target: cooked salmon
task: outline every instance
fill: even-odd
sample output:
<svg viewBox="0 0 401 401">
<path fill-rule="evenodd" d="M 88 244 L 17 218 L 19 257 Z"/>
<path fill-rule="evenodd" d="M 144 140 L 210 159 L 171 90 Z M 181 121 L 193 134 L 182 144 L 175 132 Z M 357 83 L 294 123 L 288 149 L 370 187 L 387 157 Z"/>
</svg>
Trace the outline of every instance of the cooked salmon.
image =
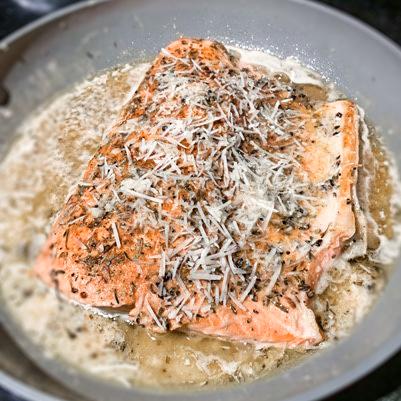
<svg viewBox="0 0 401 401">
<path fill-rule="evenodd" d="M 358 110 L 351 101 L 319 102 L 307 98 L 284 80 L 271 76 L 260 67 L 245 64 L 222 45 L 214 41 L 184 38 L 172 43 L 157 56 L 137 90 L 122 111 L 120 117 L 89 163 L 81 179 L 56 218 L 47 241 L 36 262 L 34 269 L 42 280 L 68 298 L 94 307 L 128 311 L 132 322 L 158 332 L 173 330 L 188 331 L 235 340 L 264 343 L 280 346 L 309 346 L 321 342 L 322 336 L 309 304 L 322 272 L 330 267 L 355 232 L 352 191 L 357 179 L 358 155 Z"/>
</svg>

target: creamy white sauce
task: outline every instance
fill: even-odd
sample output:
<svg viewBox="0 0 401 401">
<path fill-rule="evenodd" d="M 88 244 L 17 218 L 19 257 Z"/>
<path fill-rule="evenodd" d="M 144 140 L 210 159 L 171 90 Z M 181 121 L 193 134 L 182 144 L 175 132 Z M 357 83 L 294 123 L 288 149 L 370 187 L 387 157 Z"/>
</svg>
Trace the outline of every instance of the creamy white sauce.
<svg viewBox="0 0 401 401">
<path fill-rule="evenodd" d="M 294 84 L 306 84 L 320 86 L 324 86 L 324 83 L 321 77 L 317 73 L 310 69 L 301 65 L 296 59 L 290 58 L 282 59 L 271 54 L 270 54 L 256 50 L 247 50 L 234 47 L 228 47 L 233 54 L 239 54 L 243 63 L 249 64 L 260 65 L 264 67 L 273 75 L 279 73 L 283 73 L 287 75 Z"/>
<path fill-rule="evenodd" d="M 30 268 L 38 251 L 44 242 L 53 216 L 62 205 L 69 190 L 76 183 L 88 160 L 102 140 L 124 104 L 139 84 L 149 64 L 128 65 L 104 73 L 89 81 L 83 82 L 36 111 L 23 122 L 18 131 L 20 136 L 0 166 L 0 294 L 18 324 L 51 357 L 59 358 L 69 365 L 88 371 L 99 377 L 117 381 L 123 385 L 141 384 L 149 386 L 166 386 L 224 384 L 233 381 L 248 381 L 277 370 L 279 365 L 286 366 L 302 357 L 306 351 L 258 347 L 196 336 L 189 338 L 183 334 L 151 335 L 144 330 L 102 317 L 69 302 L 62 302 L 31 274 Z M 368 289 L 373 283 L 379 291 L 384 284 L 383 275 L 367 266 L 357 266 L 340 259 L 325 277 L 326 285 L 314 301 L 314 308 L 329 339 L 318 348 L 325 347 L 332 339 L 345 336 L 369 309 L 379 292 Z M 271 74 L 284 73 L 295 83 L 327 88 L 329 97 L 339 96 L 333 87 L 328 88 L 317 74 L 291 59 L 283 60 L 261 52 L 232 49 L 241 53 L 243 62 L 263 65 Z M 395 243 L 382 236 L 382 250 L 377 257 L 386 260 L 394 260 Z M 400 239 L 401 231 L 397 226 L 393 238 Z"/>
</svg>

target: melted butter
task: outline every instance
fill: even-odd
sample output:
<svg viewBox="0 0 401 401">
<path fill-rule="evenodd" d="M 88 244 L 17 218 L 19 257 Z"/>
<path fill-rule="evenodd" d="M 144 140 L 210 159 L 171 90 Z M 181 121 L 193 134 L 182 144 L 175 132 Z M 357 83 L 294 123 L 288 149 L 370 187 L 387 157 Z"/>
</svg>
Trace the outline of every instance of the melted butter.
<svg viewBox="0 0 401 401">
<path fill-rule="evenodd" d="M 32 276 L 30 269 L 37 253 L 44 241 L 54 215 L 62 205 L 72 185 L 76 183 L 87 162 L 96 149 L 127 98 L 127 93 L 137 86 L 147 68 L 146 64 L 113 69 L 77 86 L 34 113 L 20 126 L 18 140 L 0 166 L 0 248 L 1 252 L 0 293 L 9 310 L 23 330 L 51 356 L 77 368 L 90 372 L 100 378 L 113 380 L 127 386 L 134 384 L 150 386 L 189 386 L 220 385 L 232 382 L 250 381 L 263 375 L 275 373 L 291 364 L 313 351 L 260 348 L 251 345 L 177 333 L 154 335 L 142 328 L 94 315 L 89 311 L 59 299 Z M 383 283 L 382 269 L 363 260 L 356 263 L 337 264 L 331 274 L 331 285 L 314 301 L 314 309 L 329 340 L 344 336 L 369 309 Z M 392 213 L 389 200 L 392 195 L 389 169 L 385 167 L 386 155 L 379 142 L 373 139 L 372 146 L 377 163 L 372 171 L 373 179 L 371 213 L 385 235 L 392 236 Z M 247 54 L 246 61 L 262 64 L 274 74 L 281 73 L 284 79 L 294 79 L 299 91 L 316 100 L 324 100 L 332 92 L 323 86 L 319 78 L 292 62 L 286 64 L 263 54 Z"/>
</svg>

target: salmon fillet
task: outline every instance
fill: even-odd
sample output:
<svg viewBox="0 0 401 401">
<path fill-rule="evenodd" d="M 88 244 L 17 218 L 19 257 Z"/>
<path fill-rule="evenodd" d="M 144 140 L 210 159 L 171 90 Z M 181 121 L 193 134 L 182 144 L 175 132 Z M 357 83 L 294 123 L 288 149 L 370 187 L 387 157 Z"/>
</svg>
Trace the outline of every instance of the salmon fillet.
<svg viewBox="0 0 401 401">
<path fill-rule="evenodd" d="M 107 137 L 89 163 L 80 181 L 59 213 L 33 269 L 40 278 L 69 299 L 96 307 L 128 311 L 132 322 L 158 332 L 173 330 L 189 331 L 236 340 L 265 343 L 280 346 L 309 346 L 321 342 L 322 336 L 309 303 L 322 272 L 329 268 L 355 231 L 352 191 L 357 179 L 358 153 L 358 110 L 351 101 L 312 102 L 283 80 L 269 76 L 263 68 L 245 64 L 216 41 L 183 38 L 172 43 L 158 55 Z"/>
</svg>

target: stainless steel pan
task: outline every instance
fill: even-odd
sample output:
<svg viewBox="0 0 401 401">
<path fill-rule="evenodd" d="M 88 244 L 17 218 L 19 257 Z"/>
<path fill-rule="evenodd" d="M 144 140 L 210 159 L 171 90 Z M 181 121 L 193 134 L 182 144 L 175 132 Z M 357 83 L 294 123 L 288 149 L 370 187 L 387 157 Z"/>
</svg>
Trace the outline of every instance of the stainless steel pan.
<svg viewBox="0 0 401 401">
<path fill-rule="evenodd" d="M 309 1 L 271 0 L 121 0 L 104 2 L 91 1 L 65 9 L 30 25 L 7 38 L 0 46 L 0 82 L 10 93 L 11 118 L 0 117 L 0 134 L 1 156 L 15 137 L 15 128 L 27 114 L 56 93 L 100 70 L 117 64 L 150 57 L 156 54 L 158 49 L 181 34 L 192 36 L 215 38 L 224 42 L 262 48 L 283 56 L 295 56 L 333 81 L 365 108 L 369 117 L 379 125 L 386 142 L 396 156 L 400 167 L 401 135 L 401 51 L 383 36 L 353 19 L 335 11 Z M 281 375 L 257 381 L 251 384 L 199 392 L 163 393 L 138 388 L 133 390 L 121 389 L 67 369 L 55 361 L 49 360 L 17 328 L 5 310 L 1 311 L 2 325 L 10 335 L 1 332 L 0 363 L 0 385 L 7 387 L 30 400 L 83 400 L 82 396 L 74 396 L 75 392 L 97 401 L 160 400 L 271 400 L 280 401 L 317 399 L 343 387 L 371 370 L 401 347 L 401 293 L 401 261 L 390 277 L 390 281 L 376 306 L 349 338 Z M 13 342 L 17 342 L 24 354 L 17 350 Z M 30 364 L 24 355 L 34 360 L 36 365 Z M 93 57 L 87 57 L 88 50 Z"/>
</svg>

